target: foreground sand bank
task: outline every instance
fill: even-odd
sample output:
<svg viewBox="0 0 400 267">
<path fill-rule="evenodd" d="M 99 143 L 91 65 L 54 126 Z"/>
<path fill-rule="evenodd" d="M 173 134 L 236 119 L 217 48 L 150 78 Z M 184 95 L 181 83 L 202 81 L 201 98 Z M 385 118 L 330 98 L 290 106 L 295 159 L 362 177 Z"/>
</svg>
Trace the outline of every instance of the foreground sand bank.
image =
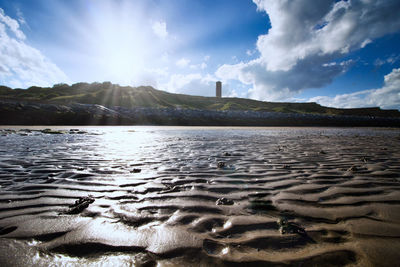
<svg viewBox="0 0 400 267">
<path fill-rule="evenodd" d="M 43 131 L 0 131 L 0 265 L 5 266 L 45 266 L 50 264 L 91 265 L 129 264 L 143 266 L 269 266 L 274 265 L 331 266 L 394 266 L 399 263 L 400 238 L 400 131 L 383 129 L 287 128 L 263 129 L 241 128 L 218 129 L 202 128 L 92 128 L 79 131 L 66 129 L 56 134 Z"/>
</svg>

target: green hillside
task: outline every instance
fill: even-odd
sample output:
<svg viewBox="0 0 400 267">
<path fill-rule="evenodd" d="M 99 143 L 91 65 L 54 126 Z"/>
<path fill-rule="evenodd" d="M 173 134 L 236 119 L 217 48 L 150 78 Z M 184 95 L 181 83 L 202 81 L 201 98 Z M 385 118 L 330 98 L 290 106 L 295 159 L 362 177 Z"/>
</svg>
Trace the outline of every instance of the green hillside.
<svg viewBox="0 0 400 267">
<path fill-rule="evenodd" d="M 383 110 L 379 108 L 340 109 L 324 107 L 316 103 L 296 103 L 268 102 L 239 98 L 222 98 L 195 96 L 179 94 L 174 94 L 158 90 L 148 86 L 135 87 L 121 86 L 107 82 L 102 83 L 77 83 L 72 85 L 62 84 L 58 84 L 51 87 L 38 87 L 34 86 L 27 89 L 12 89 L 4 86 L 0 86 L 0 98 L 25 101 L 66 104 L 71 103 L 77 103 L 98 104 L 110 107 L 115 106 L 121 106 L 130 108 L 135 107 L 174 108 L 194 109 L 217 110 L 241 110 L 268 111 L 290 113 L 305 113 L 318 114 L 341 115 L 358 115 L 388 117 L 400 117 L 400 112 L 397 110 Z"/>
</svg>

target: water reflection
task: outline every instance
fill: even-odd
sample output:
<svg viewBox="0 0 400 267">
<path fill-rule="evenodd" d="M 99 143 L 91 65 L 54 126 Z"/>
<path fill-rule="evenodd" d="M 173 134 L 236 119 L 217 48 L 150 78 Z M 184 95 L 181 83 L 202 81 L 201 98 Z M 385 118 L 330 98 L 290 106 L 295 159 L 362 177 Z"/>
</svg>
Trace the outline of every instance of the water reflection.
<svg viewBox="0 0 400 267">
<path fill-rule="evenodd" d="M 83 127 L 84 134 L 70 133 L 69 128 L 59 127 L 63 134 L 51 134 L 38 131 L 2 132 L 0 147 L 0 236 L 30 241 L 19 246 L 44 250 L 47 261 L 40 256 L 38 261 L 50 263 L 54 259 L 71 263 L 92 257 L 110 262 L 126 259 L 126 255 L 142 256 L 153 264 L 182 255 L 180 265 L 185 265 L 196 257 L 204 259 L 212 266 L 216 259 L 231 262 L 245 257 L 253 261 L 262 259 L 263 263 L 274 263 L 277 255 L 285 259 L 290 252 L 290 262 L 295 265 L 304 261 L 304 257 L 335 257 L 345 262 L 356 262 L 354 254 L 364 255 L 355 244 L 363 241 L 358 237 L 367 227 L 376 231 L 383 241 L 390 234 L 378 229 L 391 229 L 391 233 L 400 233 L 396 218 L 391 216 L 398 207 L 400 158 L 399 131 L 366 129 L 280 128 L 265 129 L 245 128 L 101 127 Z M 279 232 L 278 220 L 286 219 L 284 226 L 309 231 L 306 235 L 295 231 Z M 88 197 L 93 200 L 71 212 L 71 206 Z M 316 256 L 310 252 L 317 251 L 322 245 L 325 250 Z M 154 260 L 154 252 L 160 257 Z M 347 221 L 354 222 L 350 228 Z M 339 254 L 337 246 L 343 247 Z"/>
</svg>

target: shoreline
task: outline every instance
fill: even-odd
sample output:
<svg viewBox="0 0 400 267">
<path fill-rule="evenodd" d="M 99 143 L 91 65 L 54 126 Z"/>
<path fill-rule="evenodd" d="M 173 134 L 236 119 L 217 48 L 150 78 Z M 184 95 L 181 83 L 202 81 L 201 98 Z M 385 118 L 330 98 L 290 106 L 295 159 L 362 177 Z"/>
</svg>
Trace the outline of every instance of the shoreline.
<svg viewBox="0 0 400 267">
<path fill-rule="evenodd" d="M 293 130 L 321 130 L 321 131 L 333 129 L 354 130 L 358 130 L 395 131 L 400 130 L 398 127 L 381 127 L 345 126 L 341 127 L 329 126 L 198 126 L 166 125 L 0 125 L 0 130 L 5 130 L 9 129 L 14 130 L 22 130 L 26 129 L 33 130 L 43 130 L 47 128 L 57 130 L 67 130 L 75 128 L 80 129 L 121 129 L 126 128 L 127 131 L 132 130 L 158 130 L 162 131 L 175 130 L 213 130 L 217 131 L 228 130 L 246 130 L 261 131 L 268 130 L 272 131 Z"/>
</svg>

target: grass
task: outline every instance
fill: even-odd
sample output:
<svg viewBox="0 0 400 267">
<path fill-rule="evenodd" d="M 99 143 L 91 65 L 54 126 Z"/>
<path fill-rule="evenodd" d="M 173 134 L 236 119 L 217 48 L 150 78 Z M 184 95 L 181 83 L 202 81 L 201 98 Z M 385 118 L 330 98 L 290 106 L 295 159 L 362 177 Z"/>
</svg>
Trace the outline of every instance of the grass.
<svg viewBox="0 0 400 267">
<path fill-rule="evenodd" d="M 62 84 L 58 84 L 51 87 L 38 87 L 34 86 L 27 89 L 12 89 L 5 86 L 0 86 L 0 99 L 7 99 L 52 103 L 60 103 L 64 104 L 77 103 L 98 104 L 110 107 L 115 106 L 120 106 L 129 108 L 138 107 L 169 108 L 199 109 L 208 110 L 244 110 L 295 113 L 320 114 L 333 115 L 355 115 L 385 117 L 400 117 L 400 112 L 397 110 L 383 110 L 379 108 L 365 108 L 343 109 L 324 107 L 316 103 L 297 103 L 269 102 L 240 98 L 223 98 L 196 96 L 178 94 L 174 94 L 158 90 L 148 86 L 133 87 L 121 86 L 107 82 L 102 83 L 77 83 L 72 85 Z"/>
</svg>

